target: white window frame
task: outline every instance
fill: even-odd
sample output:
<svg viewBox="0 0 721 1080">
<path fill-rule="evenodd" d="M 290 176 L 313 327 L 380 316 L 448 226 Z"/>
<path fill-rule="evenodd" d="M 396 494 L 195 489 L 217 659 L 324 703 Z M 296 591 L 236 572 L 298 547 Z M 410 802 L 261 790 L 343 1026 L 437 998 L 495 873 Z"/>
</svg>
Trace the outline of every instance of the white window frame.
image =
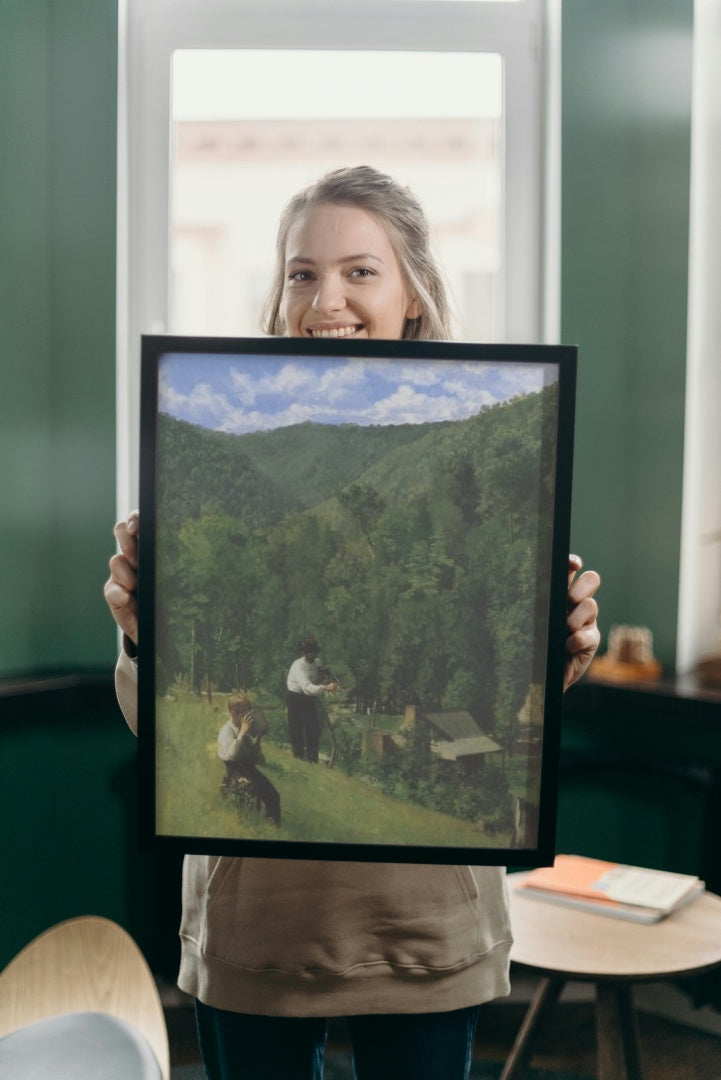
<svg viewBox="0 0 721 1080">
<path fill-rule="evenodd" d="M 117 350 L 117 504 L 120 517 L 137 504 L 139 451 L 139 358 L 141 333 L 165 333 L 168 318 L 171 61 L 175 49 L 335 49 L 498 52 L 504 59 L 505 179 L 504 217 L 506 322 L 503 336 L 506 341 L 556 341 L 559 327 L 560 233 L 559 190 L 560 164 L 560 0 L 380 0 L 197 0 L 119 0 Z"/>
<path fill-rule="evenodd" d="M 721 315 L 717 294 L 721 283 L 721 257 L 718 240 L 721 218 L 717 192 L 721 174 L 721 149 L 718 138 L 720 114 L 718 87 L 718 71 L 721 58 L 721 0 L 696 0 L 694 7 L 688 314 L 686 376 L 683 492 L 678 611 L 676 669 L 679 675 L 689 675 L 700 661 L 721 654 L 721 486 L 718 479 L 721 460 L 721 429 L 717 415 L 721 396 L 721 367 L 718 355 Z"/>
</svg>

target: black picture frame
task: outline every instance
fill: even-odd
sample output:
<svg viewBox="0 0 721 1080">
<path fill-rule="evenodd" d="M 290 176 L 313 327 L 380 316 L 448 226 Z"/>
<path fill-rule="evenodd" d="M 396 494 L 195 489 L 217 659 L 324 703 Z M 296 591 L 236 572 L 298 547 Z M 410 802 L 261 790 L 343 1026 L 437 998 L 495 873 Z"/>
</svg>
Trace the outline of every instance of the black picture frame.
<svg viewBox="0 0 721 1080">
<path fill-rule="evenodd" d="M 553 862 L 565 649 L 576 366 L 575 346 L 283 338 L 218 338 L 157 335 L 142 338 L 139 577 L 139 686 L 140 839 L 143 849 L 284 858 L 528 866 Z M 303 688 L 286 700 L 288 671 L 308 634 L 319 639 L 323 671 L 302 667 Z"/>
</svg>

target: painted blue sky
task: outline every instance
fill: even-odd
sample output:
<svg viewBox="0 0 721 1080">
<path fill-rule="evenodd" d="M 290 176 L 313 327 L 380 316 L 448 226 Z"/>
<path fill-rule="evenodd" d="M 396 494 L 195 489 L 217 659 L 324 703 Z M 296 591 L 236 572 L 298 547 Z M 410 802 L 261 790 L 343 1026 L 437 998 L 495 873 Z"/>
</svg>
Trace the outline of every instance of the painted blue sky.
<svg viewBox="0 0 721 1080">
<path fill-rule="evenodd" d="M 308 421 L 336 425 L 351 423 L 363 426 L 460 420 L 475 415 L 485 406 L 540 389 L 557 374 L 554 366 L 538 364 L 422 360 L 414 363 L 396 360 L 316 357 L 182 354 L 164 354 L 159 365 L 159 411 L 210 429 L 238 434 L 274 429 Z"/>
</svg>

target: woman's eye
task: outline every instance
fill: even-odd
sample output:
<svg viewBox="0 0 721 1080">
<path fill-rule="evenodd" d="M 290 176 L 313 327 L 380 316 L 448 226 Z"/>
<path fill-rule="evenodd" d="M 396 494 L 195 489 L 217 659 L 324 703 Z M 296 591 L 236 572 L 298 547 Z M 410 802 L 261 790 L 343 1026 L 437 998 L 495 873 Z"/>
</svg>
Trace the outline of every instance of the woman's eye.
<svg viewBox="0 0 721 1080">
<path fill-rule="evenodd" d="M 300 270 L 289 273 L 289 281 L 300 283 L 304 283 L 311 280 L 311 272 L 307 270 Z"/>
<path fill-rule="evenodd" d="M 351 277 L 360 278 L 365 278 L 369 277 L 374 276 L 374 271 L 367 267 L 358 267 L 351 270 L 350 275 Z"/>
</svg>

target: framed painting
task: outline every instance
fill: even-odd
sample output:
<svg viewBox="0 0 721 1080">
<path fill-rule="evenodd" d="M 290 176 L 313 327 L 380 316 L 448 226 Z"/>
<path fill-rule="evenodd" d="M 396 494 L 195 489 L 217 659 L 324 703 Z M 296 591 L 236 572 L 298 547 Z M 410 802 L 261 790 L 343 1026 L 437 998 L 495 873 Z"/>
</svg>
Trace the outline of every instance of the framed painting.
<svg viewBox="0 0 721 1080">
<path fill-rule="evenodd" d="M 141 771 L 141 839 L 144 846 L 214 854 L 404 862 L 543 865 L 553 861 L 564 656 L 576 355 L 575 347 L 280 338 L 237 339 L 148 336 L 142 342 L 139 604 L 139 751 Z"/>
</svg>

